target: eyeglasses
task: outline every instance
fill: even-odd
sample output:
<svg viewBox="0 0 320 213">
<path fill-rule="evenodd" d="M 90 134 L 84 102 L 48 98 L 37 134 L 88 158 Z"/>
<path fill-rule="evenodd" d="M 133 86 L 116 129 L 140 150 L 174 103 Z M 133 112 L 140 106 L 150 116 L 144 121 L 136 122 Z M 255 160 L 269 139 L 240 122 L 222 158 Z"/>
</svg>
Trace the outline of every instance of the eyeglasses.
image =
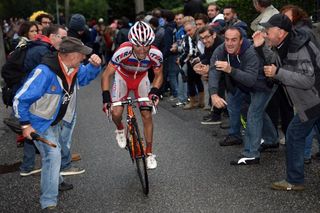
<svg viewBox="0 0 320 213">
<path fill-rule="evenodd" d="M 206 40 L 212 36 L 213 35 L 207 35 L 203 37 L 200 36 L 200 40 L 204 41 L 205 40 Z"/>
</svg>

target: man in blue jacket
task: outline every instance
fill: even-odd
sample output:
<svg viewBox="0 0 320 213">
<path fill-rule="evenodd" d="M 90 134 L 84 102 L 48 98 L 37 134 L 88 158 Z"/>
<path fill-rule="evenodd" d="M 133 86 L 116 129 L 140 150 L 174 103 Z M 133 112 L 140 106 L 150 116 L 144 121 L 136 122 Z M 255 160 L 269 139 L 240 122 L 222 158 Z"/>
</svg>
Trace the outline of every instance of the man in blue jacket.
<svg viewBox="0 0 320 213">
<path fill-rule="evenodd" d="M 98 75 L 101 70 L 101 60 L 97 55 L 93 54 L 89 59 L 90 63 L 85 66 L 81 63 L 92 50 L 92 49 L 86 46 L 78 39 L 70 37 L 65 37 L 62 41 L 58 52 L 44 56 L 42 63 L 35 68 L 29 75 L 27 80 L 17 93 L 14 99 L 13 107 L 15 112 L 15 116 L 19 119 L 24 137 L 31 139 L 30 133 L 36 132 L 42 137 L 57 145 L 57 147 L 53 148 L 43 143 L 36 141 L 35 143 L 40 152 L 42 159 L 41 184 L 41 193 L 40 202 L 43 209 L 47 208 L 52 209 L 56 208 L 57 202 L 58 191 L 65 191 L 73 188 L 73 185 L 65 183 L 60 173 L 61 159 L 61 147 L 72 134 L 68 127 L 72 122 L 75 116 L 76 106 L 76 88 L 79 86 L 85 86 Z"/>
<path fill-rule="evenodd" d="M 224 141 L 220 142 L 221 146 L 237 145 L 242 143 L 240 131 L 241 124 L 240 121 L 240 111 L 242 103 L 245 99 L 249 99 L 250 103 L 247 115 L 247 122 L 244 140 L 244 149 L 241 154 L 237 159 L 230 162 L 231 165 L 244 165 L 259 164 L 260 158 L 260 154 L 259 149 L 262 136 L 262 129 L 264 129 L 263 133 L 268 133 L 263 136 L 264 141 L 273 141 L 277 138 L 275 132 L 265 132 L 272 130 L 272 124 L 270 119 L 265 113 L 266 106 L 272 95 L 271 90 L 267 85 L 266 79 L 263 72 L 263 64 L 255 50 L 248 40 L 242 37 L 242 30 L 236 27 L 229 27 L 225 33 L 225 42 L 215 50 L 211 58 L 209 74 L 209 90 L 213 105 L 218 108 L 227 107 L 230 119 L 230 124 L 229 135 Z M 219 83 L 220 77 L 223 72 L 225 76 L 226 89 L 228 93 L 228 99 L 226 101 L 218 95 Z"/>
</svg>

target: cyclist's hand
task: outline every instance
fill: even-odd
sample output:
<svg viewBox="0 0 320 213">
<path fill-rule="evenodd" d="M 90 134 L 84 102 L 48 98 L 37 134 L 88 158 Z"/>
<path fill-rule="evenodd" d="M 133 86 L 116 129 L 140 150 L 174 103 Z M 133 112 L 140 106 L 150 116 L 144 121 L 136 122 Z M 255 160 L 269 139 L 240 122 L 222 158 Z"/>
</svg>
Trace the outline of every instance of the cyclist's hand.
<svg viewBox="0 0 320 213">
<path fill-rule="evenodd" d="M 158 96 L 154 94 L 149 94 L 148 96 L 151 101 L 153 104 L 153 105 L 157 106 L 159 102 L 159 96 Z"/>
<path fill-rule="evenodd" d="M 104 103 L 103 105 L 103 109 L 102 109 L 104 113 L 106 113 L 107 116 L 110 116 L 111 110 L 111 103 Z"/>
<path fill-rule="evenodd" d="M 161 94 L 159 89 L 155 87 L 152 87 L 148 95 L 149 98 L 155 106 L 157 106 L 159 102 L 159 98 L 160 94 Z"/>
</svg>

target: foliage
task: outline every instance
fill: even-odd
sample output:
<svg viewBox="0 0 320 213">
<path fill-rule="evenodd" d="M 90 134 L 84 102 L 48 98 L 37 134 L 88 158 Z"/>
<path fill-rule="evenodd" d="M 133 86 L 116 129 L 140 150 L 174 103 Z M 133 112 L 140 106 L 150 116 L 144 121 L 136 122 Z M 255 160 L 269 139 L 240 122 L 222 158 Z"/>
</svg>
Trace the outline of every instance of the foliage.
<svg viewBox="0 0 320 213">
<path fill-rule="evenodd" d="M 220 0 L 216 3 L 223 8 L 223 7 L 227 5 L 231 5 L 235 7 L 240 19 L 249 24 L 254 18 L 258 16 L 258 14 L 253 6 L 252 0 Z M 279 9 L 283 6 L 289 4 L 294 4 L 299 6 L 308 12 L 310 15 L 314 13 L 315 0 L 307 0 L 303 1 L 299 0 L 276 0 L 278 1 L 273 1 L 273 5 L 277 8 Z"/>
<path fill-rule="evenodd" d="M 134 0 L 70 0 L 70 14 L 75 13 L 83 13 L 87 19 L 103 17 L 107 20 L 111 18 L 119 18 L 122 16 L 126 16 L 132 20 L 135 16 L 135 9 Z M 43 10 L 56 16 L 56 0 L 2 0 L 0 3 L 0 19 L 12 17 L 21 17 L 26 18 L 30 16 L 34 11 Z M 235 6 L 238 11 L 240 18 L 249 24 L 258 14 L 255 10 L 252 4 L 252 0 L 218 0 L 219 6 L 231 5 Z M 184 0 L 144 0 L 145 6 L 145 11 L 150 11 L 155 8 L 169 9 L 175 11 L 182 11 Z M 313 14 L 315 6 L 315 0 L 274 0 L 273 2 L 275 7 L 280 8 L 286 4 L 297 4 L 306 10 L 309 14 Z M 64 12 L 64 0 L 58 0 L 60 11 Z"/>
</svg>

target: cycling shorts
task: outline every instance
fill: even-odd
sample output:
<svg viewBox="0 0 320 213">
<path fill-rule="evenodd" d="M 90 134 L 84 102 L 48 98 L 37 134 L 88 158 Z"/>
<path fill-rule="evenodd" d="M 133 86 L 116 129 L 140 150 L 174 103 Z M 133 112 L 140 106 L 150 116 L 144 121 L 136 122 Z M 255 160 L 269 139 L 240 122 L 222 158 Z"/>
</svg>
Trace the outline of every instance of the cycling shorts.
<svg viewBox="0 0 320 213">
<path fill-rule="evenodd" d="M 112 88 L 111 96 L 112 102 L 115 102 L 125 100 L 128 96 L 130 91 L 133 91 L 134 93 L 135 98 L 146 97 L 148 97 L 148 94 L 150 90 L 150 82 L 148 76 L 148 72 L 144 72 L 146 73 L 140 75 L 135 79 L 128 76 L 126 76 L 116 71 L 115 74 L 113 83 Z M 143 107 L 149 106 L 147 107 L 152 107 L 152 103 L 148 102 L 140 102 L 138 106 Z"/>
</svg>

